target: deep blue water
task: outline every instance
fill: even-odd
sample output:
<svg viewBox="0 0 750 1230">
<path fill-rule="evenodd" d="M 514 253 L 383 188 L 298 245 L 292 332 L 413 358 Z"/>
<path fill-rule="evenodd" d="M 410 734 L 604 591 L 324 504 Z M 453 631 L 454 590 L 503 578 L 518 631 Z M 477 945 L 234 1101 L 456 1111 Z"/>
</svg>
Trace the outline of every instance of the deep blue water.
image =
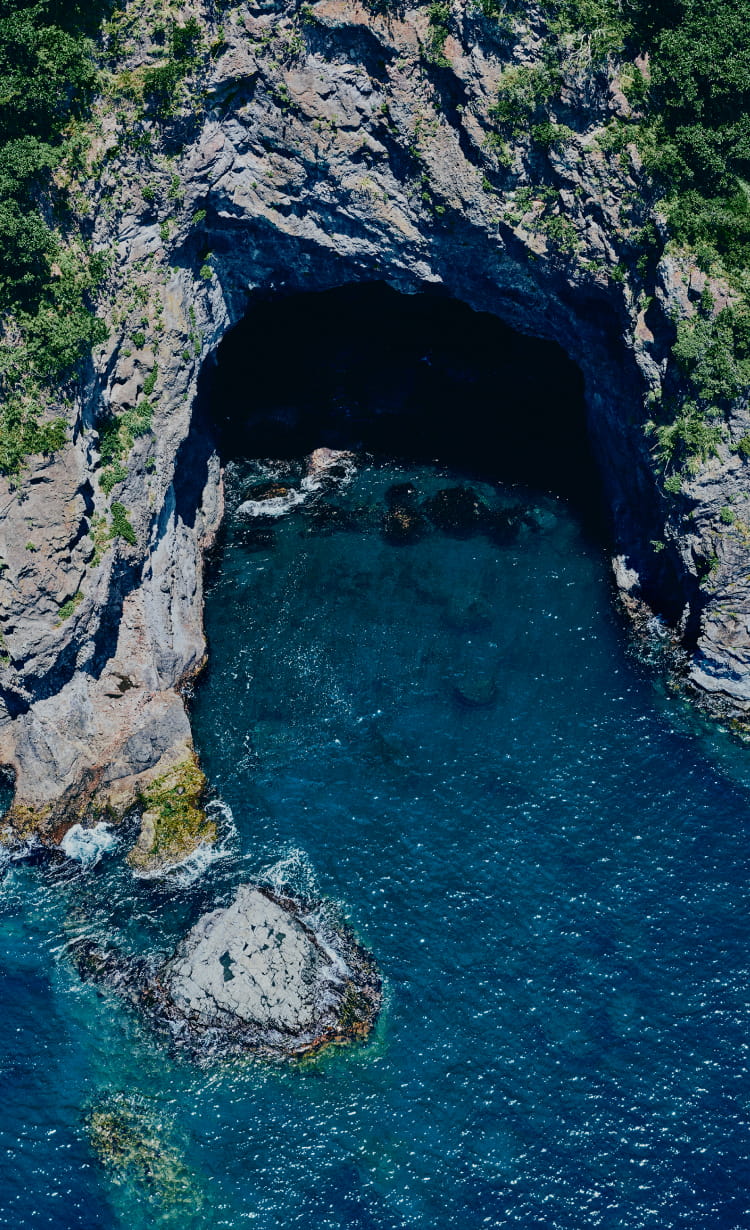
<svg viewBox="0 0 750 1230">
<path fill-rule="evenodd" d="M 408 476 L 424 495 L 457 480 L 426 468 L 365 468 L 334 502 L 357 516 L 343 531 L 296 511 L 266 531 L 230 517 L 225 545 L 211 583 L 205 616 L 212 660 L 193 702 L 196 739 L 212 787 L 232 816 L 221 857 L 199 875 L 135 882 L 112 854 L 90 869 L 13 867 L 0 885 L 1 1003 L 0 1227 L 307 1227 L 360 1230 L 504 1227 L 623 1230 L 750 1227 L 750 1150 L 748 1146 L 748 753 L 720 732 L 706 730 L 630 651 L 612 602 L 606 559 L 559 501 L 525 492 L 526 522 L 513 542 L 433 533 L 414 545 L 392 545 L 379 530 L 384 489 Z M 228 898 L 238 880 L 260 877 L 331 898 L 379 958 L 388 991 L 378 1033 L 365 1045 L 292 1067 L 243 1062 L 202 1071 L 171 1055 L 121 1004 L 78 982 L 65 953 L 66 941 L 83 932 L 160 950 L 209 904 Z M 134 1183 L 113 1184 L 90 1151 L 84 1127 L 85 1109 L 108 1092 L 133 1098 L 167 1148 L 180 1152 L 192 1176 L 187 1202 L 173 1210 Z M 489 703 L 471 708 L 456 692 L 479 684 Z M 520 495 L 481 488 L 489 502 L 518 502 Z"/>
</svg>

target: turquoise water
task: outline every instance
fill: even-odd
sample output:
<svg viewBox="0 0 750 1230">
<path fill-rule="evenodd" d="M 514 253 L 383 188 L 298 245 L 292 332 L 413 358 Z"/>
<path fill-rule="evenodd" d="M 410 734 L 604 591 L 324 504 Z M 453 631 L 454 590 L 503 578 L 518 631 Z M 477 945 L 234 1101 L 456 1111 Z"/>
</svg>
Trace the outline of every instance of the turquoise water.
<svg viewBox="0 0 750 1230">
<path fill-rule="evenodd" d="M 461 479 L 431 468 L 369 465 L 326 500 L 339 514 L 311 504 L 272 524 L 230 517 L 209 587 L 206 617 L 212 659 L 193 701 L 196 738 L 223 828 L 221 858 L 160 880 L 134 881 L 114 851 L 94 865 L 13 866 L 0 885 L 2 1087 L 0 1225 L 105 1228 L 164 1226 L 413 1230 L 518 1226 L 562 1230 L 748 1226 L 748 768 L 744 749 L 702 727 L 631 652 L 613 606 L 605 556 L 559 500 L 475 485 L 489 505 L 525 510 L 517 536 L 431 532 L 415 543 L 395 546 L 381 534 L 385 492 L 392 483 L 411 480 L 422 498 Z M 117 1001 L 78 980 L 65 952 L 68 940 L 85 933 L 156 951 L 242 879 L 255 878 L 330 897 L 378 957 L 386 983 L 386 1009 L 370 1042 L 296 1067 L 239 1063 L 202 1070 L 173 1055 Z M 86 1139 L 85 1113 L 105 1095 L 126 1094 L 185 1177 L 178 1206 L 129 1177 L 118 1185 L 96 1160 Z"/>
</svg>

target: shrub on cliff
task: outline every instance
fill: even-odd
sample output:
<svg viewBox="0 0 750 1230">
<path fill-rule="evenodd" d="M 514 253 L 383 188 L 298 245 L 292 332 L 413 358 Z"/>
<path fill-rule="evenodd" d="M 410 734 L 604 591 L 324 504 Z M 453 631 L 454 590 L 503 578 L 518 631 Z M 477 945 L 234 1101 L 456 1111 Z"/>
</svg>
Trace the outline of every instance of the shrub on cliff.
<svg viewBox="0 0 750 1230">
<path fill-rule="evenodd" d="M 65 195 L 53 182 L 52 172 L 73 144 L 68 125 L 85 114 L 98 78 L 90 35 L 96 32 L 107 4 L 101 0 L 0 0 L 0 307 L 5 317 L 0 345 L 0 473 L 17 476 L 28 453 L 54 451 L 65 440 L 62 419 L 45 422 L 46 386 L 59 380 L 103 334 L 89 309 L 87 296 L 102 270 L 90 267 L 82 246 L 71 256 L 64 253 L 61 233 L 66 211 Z"/>
<path fill-rule="evenodd" d="M 40 192 L 51 192 L 50 170 L 60 158 L 65 124 L 84 113 L 97 79 L 91 44 L 85 33 L 102 14 L 103 5 L 56 4 L 53 0 L 0 0 L 0 304 L 7 309 L 18 303 L 33 304 L 48 288 L 51 259 L 56 249 L 56 238 L 47 220 L 51 201 L 39 201 Z"/>
</svg>

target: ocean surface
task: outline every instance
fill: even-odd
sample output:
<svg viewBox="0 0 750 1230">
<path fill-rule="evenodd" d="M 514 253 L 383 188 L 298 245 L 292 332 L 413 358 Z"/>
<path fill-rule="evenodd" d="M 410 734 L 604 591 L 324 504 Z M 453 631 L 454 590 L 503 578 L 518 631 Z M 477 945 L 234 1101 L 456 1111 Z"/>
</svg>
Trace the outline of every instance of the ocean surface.
<svg viewBox="0 0 750 1230">
<path fill-rule="evenodd" d="M 750 1225 L 750 1145 L 748 1137 L 749 842 L 750 751 L 698 719 L 631 645 L 614 605 L 605 552 L 560 500 L 528 490 L 470 483 L 504 531 L 447 532 L 427 524 L 417 541 L 394 542 L 382 533 L 389 488 L 410 481 L 417 505 L 467 478 L 432 466 L 369 463 L 360 457 L 355 474 L 275 519 L 231 513 L 210 574 L 206 613 L 211 662 L 192 699 L 196 738 L 222 834 L 219 850 L 157 879 L 134 879 L 122 863 L 122 846 L 102 832 L 70 842 L 69 860 L 8 866 L 0 885 L 0 1226 L 139 1230 L 154 1226 L 272 1230 L 466 1230 L 517 1226 L 529 1230 L 739 1230 Z M 246 879 L 325 898 L 349 920 L 380 962 L 386 986 L 386 1008 L 371 1040 L 297 1065 L 241 1061 L 201 1069 L 174 1053 L 110 993 L 78 981 L 68 944 L 81 935 L 112 939 L 134 950 L 167 952 L 189 923 Z M 104 1167 L 90 1144 L 92 1116 L 103 1106 L 123 1107 L 140 1129 L 151 1163 Z M 264 476 L 284 480 L 284 470 L 237 465 L 230 476 L 233 509 Z"/>
</svg>

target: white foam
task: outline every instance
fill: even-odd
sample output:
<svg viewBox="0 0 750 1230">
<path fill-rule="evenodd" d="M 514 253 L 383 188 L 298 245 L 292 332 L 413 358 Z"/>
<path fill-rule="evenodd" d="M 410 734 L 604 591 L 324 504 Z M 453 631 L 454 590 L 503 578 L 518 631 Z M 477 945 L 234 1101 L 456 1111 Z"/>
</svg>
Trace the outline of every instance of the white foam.
<svg viewBox="0 0 750 1230">
<path fill-rule="evenodd" d="M 314 450 L 308 459 L 308 472 L 302 480 L 300 489 L 309 493 L 317 492 L 325 485 L 345 486 L 350 482 L 357 470 L 355 456 L 349 452 L 325 449 Z"/>
<path fill-rule="evenodd" d="M 231 808 L 222 800 L 214 799 L 206 806 L 206 815 L 215 821 L 218 833 L 217 840 L 213 842 L 202 842 L 180 861 L 162 866 L 152 870 L 134 870 L 132 874 L 138 879 L 153 879 L 168 878 L 181 887 L 188 887 L 201 877 L 213 863 L 231 856 L 235 853 L 237 830 Z"/>
<path fill-rule="evenodd" d="M 301 481 L 299 488 L 290 488 L 285 495 L 265 499 L 244 501 L 236 508 L 236 515 L 245 518 L 265 517 L 280 518 L 307 501 L 324 488 L 333 486 L 340 487 L 347 485 L 356 472 L 356 461 L 354 455 L 348 452 L 321 448 L 313 452 L 308 459 L 308 471 Z M 270 464 L 265 467 L 265 476 L 278 477 Z"/>
<path fill-rule="evenodd" d="M 318 884 L 309 856 L 302 848 L 292 848 L 274 863 L 261 870 L 258 880 L 280 896 L 289 896 L 309 900 L 316 900 L 320 895 Z"/>
<path fill-rule="evenodd" d="M 116 847 L 118 843 L 118 839 L 106 823 L 100 822 L 86 829 L 80 824 L 75 824 L 67 831 L 60 844 L 61 849 L 67 857 L 79 862 L 86 867 L 95 866 L 103 855 Z"/>
<path fill-rule="evenodd" d="M 669 638 L 671 634 L 668 626 L 663 618 L 658 615 L 653 615 L 648 618 L 646 625 L 649 634 L 658 640 L 665 640 Z"/>
<path fill-rule="evenodd" d="M 300 490 L 292 489 L 286 495 L 260 500 L 248 500 L 239 505 L 236 511 L 238 516 L 250 518 L 257 517 L 267 517 L 278 518 L 288 513 L 295 507 L 304 502 L 307 497 Z"/>
</svg>

